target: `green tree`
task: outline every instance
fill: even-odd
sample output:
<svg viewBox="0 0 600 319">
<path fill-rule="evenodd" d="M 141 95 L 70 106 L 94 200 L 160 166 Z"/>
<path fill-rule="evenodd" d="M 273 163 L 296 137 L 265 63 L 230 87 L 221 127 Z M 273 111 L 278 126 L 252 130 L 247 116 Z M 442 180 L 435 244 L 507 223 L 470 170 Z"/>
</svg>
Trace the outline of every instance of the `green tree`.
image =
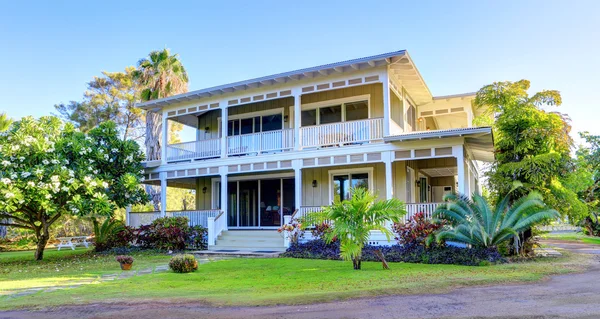
<svg viewBox="0 0 600 319">
<path fill-rule="evenodd" d="M 479 247 L 490 247 L 497 246 L 509 240 L 514 239 L 518 240 L 520 233 L 530 228 L 537 223 L 550 218 L 555 218 L 559 216 L 558 212 L 547 207 L 544 203 L 540 194 L 533 192 L 527 196 L 520 198 L 510 205 L 510 196 L 504 197 L 493 209 L 484 197 L 474 194 L 472 201 L 465 197 L 452 194 L 444 196 L 445 203 L 439 205 L 434 213 L 434 217 L 442 218 L 451 222 L 452 229 L 439 232 L 435 237 L 439 241 L 445 240 L 459 242 Z"/>
<path fill-rule="evenodd" d="M 31 230 L 35 233 L 37 244 L 35 259 L 42 260 L 44 249 L 50 236 L 49 229 L 62 215 L 71 215 L 84 216 L 88 215 L 111 216 L 116 208 L 123 208 L 129 205 L 146 203 L 148 199 L 140 184 L 143 179 L 143 170 L 141 164 L 143 155 L 135 141 L 121 139 L 114 123 L 106 122 L 91 130 L 87 134 L 77 131 L 72 124 L 63 124 L 57 117 L 43 117 L 37 120 L 28 116 L 14 123 L 6 133 L 0 135 L 0 218 L 6 218 L 0 225 Z"/>
<path fill-rule="evenodd" d="M 590 213 L 584 220 L 580 221 L 587 230 L 588 234 L 596 236 L 600 235 L 600 139 L 600 135 L 592 135 L 587 132 L 583 132 L 579 134 L 585 141 L 587 145 L 581 145 L 576 153 L 575 168 L 575 172 L 568 181 L 567 187 L 578 193 L 579 197 L 587 206 Z"/>
<path fill-rule="evenodd" d="M 559 92 L 551 90 L 542 91 L 530 96 L 527 92 L 531 83 L 525 79 L 517 82 L 498 82 L 485 86 L 478 91 L 474 103 L 475 107 L 486 107 L 483 118 L 495 117 L 494 126 L 496 160 L 488 173 L 490 190 L 498 201 L 508 195 L 512 202 L 534 190 L 540 192 L 548 205 L 555 208 L 564 215 L 577 219 L 587 214 L 587 208 L 578 198 L 577 194 L 563 184 L 573 170 L 570 154 L 573 141 L 569 135 L 571 129 L 567 117 L 562 114 L 543 111 L 542 106 L 561 106 L 562 100 Z M 512 192 L 515 181 L 524 186 Z"/>
<path fill-rule="evenodd" d="M 164 49 L 159 51 L 152 51 L 147 58 L 144 58 L 139 61 L 137 70 L 133 73 L 135 79 L 139 82 L 142 87 L 141 96 L 141 101 L 146 101 L 164 98 L 174 95 L 187 92 L 188 88 L 188 78 L 187 73 L 177 54 L 172 55 L 168 49 Z M 162 120 L 160 115 L 149 110 L 146 114 L 146 154 L 149 159 L 160 159 L 162 143 Z"/>
<path fill-rule="evenodd" d="M 379 231 L 383 233 L 389 241 L 394 235 L 386 225 L 389 222 L 399 222 L 402 216 L 406 214 L 404 203 L 397 199 L 384 200 L 378 201 L 376 196 L 365 188 L 360 187 L 351 189 L 352 197 L 348 200 L 340 201 L 336 201 L 330 206 L 324 207 L 322 212 L 307 215 L 307 220 L 320 222 L 327 221 L 332 221 L 332 231 L 325 234 L 325 239 L 329 244 L 336 239 L 340 241 L 340 256 L 345 260 L 352 260 L 354 269 L 361 270 L 362 251 L 369 238 L 371 231 Z M 302 224 L 309 224 L 303 221 Z"/>
<path fill-rule="evenodd" d="M 60 117 L 75 124 L 81 130 L 86 132 L 96 127 L 101 123 L 107 121 L 112 121 L 116 123 L 119 129 L 122 139 L 132 139 L 137 140 L 143 137 L 145 132 L 144 127 L 144 113 L 142 109 L 135 107 L 135 103 L 139 100 L 141 90 L 138 84 L 133 78 L 134 67 L 127 67 L 124 72 L 102 72 L 102 76 L 96 77 L 87 84 L 87 89 L 84 95 L 83 101 L 72 101 L 67 104 L 58 104 L 54 106 Z"/>
<path fill-rule="evenodd" d="M 0 113 L 0 132 L 8 130 L 12 122 L 12 121 L 10 118 L 9 119 L 5 113 Z"/>
</svg>

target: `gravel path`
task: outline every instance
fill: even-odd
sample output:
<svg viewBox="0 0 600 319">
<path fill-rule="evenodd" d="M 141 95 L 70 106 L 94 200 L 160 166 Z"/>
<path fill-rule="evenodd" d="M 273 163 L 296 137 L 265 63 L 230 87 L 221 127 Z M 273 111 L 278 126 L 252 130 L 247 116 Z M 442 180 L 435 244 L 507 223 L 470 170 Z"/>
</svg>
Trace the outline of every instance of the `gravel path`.
<svg viewBox="0 0 600 319">
<path fill-rule="evenodd" d="M 533 284 L 462 288 L 447 294 L 429 295 L 393 296 L 357 299 L 345 301 L 301 306 L 248 307 L 209 307 L 200 303 L 175 303 L 96 304 L 76 306 L 68 306 L 35 312 L 21 311 L 0 313 L 0 318 L 128 318 L 317 318 L 512 318 L 600 318 L 600 286 L 598 282 L 600 275 L 600 264 L 595 264 L 585 273 L 554 276 L 548 280 Z M 552 244 L 579 253 L 600 254 L 600 249 L 592 245 L 554 241 Z"/>
</svg>

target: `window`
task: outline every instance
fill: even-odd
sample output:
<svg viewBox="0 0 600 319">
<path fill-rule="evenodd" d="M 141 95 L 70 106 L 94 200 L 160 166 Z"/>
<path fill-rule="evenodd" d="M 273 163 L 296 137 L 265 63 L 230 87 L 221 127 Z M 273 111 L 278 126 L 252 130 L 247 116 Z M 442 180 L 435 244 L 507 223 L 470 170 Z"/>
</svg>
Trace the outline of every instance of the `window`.
<svg viewBox="0 0 600 319">
<path fill-rule="evenodd" d="M 370 171 L 363 171 L 365 170 L 347 173 L 338 172 L 340 173 L 330 172 L 332 184 L 332 195 L 331 201 L 341 201 L 346 200 L 351 198 L 351 194 L 350 190 L 353 188 L 357 188 L 361 187 L 366 189 L 370 189 Z"/>
<path fill-rule="evenodd" d="M 248 117 L 232 119 L 228 121 L 228 130 L 227 132 L 228 136 L 232 136 L 256 133 L 277 130 L 281 130 L 283 127 L 283 118 L 282 113 L 275 113 L 277 114 L 259 115 L 261 116 Z"/>
<path fill-rule="evenodd" d="M 368 119 L 369 117 L 369 104 L 368 95 L 364 101 L 362 95 L 357 102 L 357 100 L 355 100 L 338 104 L 319 106 L 301 112 L 301 125 L 304 126 L 320 125 L 325 124 L 359 120 Z"/>
</svg>

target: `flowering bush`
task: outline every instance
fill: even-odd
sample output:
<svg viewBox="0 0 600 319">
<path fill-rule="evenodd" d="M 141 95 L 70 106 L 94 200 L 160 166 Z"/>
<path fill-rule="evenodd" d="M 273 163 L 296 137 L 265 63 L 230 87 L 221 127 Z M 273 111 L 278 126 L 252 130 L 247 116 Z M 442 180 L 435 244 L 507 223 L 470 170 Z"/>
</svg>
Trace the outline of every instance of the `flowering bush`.
<svg viewBox="0 0 600 319">
<path fill-rule="evenodd" d="M 36 234 L 37 248 L 35 256 L 38 260 L 43 258 L 43 250 L 50 236 L 49 231 L 51 225 L 64 215 L 84 216 L 88 214 L 109 216 L 118 208 L 147 202 L 148 198 L 140 184 L 143 179 L 143 168 L 140 162 L 145 159 L 136 142 L 120 140 L 115 123 L 106 122 L 86 134 L 80 132 L 71 124 L 65 124 L 56 117 L 42 117 L 38 120 L 26 116 L 12 125 L 8 131 L 0 133 L 0 225 L 15 227 L 31 230 Z"/>
<path fill-rule="evenodd" d="M 426 241 L 428 237 L 433 235 L 444 226 L 444 222 L 435 222 L 426 218 L 424 212 L 419 212 L 414 215 L 405 223 L 395 223 L 393 226 L 393 231 L 399 236 L 395 237 L 399 244 L 405 245 L 426 245 Z"/>
<path fill-rule="evenodd" d="M 322 223 L 315 225 L 313 229 L 312 228 L 311 233 L 314 239 L 324 239 L 326 235 L 332 231 L 332 227 L 330 223 L 326 222 L 322 222 Z M 337 237 L 333 237 L 332 241 L 337 241 Z"/>
<path fill-rule="evenodd" d="M 302 228 L 302 225 L 298 220 L 294 219 L 288 224 L 285 224 L 276 230 L 280 233 L 286 231 L 289 233 L 289 237 L 290 243 L 296 243 L 304 236 L 304 232 Z"/>
<path fill-rule="evenodd" d="M 131 264 L 134 262 L 134 258 L 132 256 L 124 255 L 119 255 L 115 257 L 115 260 L 121 264 Z"/>
<path fill-rule="evenodd" d="M 208 229 L 200 225 L 189 227 L 189 231 L 186 237 L 186 247 L 194 249 L 204 250 L 208 249 Z"/>
<path fill-rule="evenodd" d="M 196 249 L 207 249 L 207 229 L 201 226 L 197 226 L 191 227 L 188 225 L 189 221 L 186 217 L 163 217 L 155 220 L 149 225 L 144 225 L 132 231 L 136 244 L 146 248 L 165 250 L 182 250 L 188 247 Z"/>
<path fill-rule="evenodd" d="M 194 256 L 190 254 L 184 254 L 180 255 L 176 255 L 172 257 L 169 263 L 169 268 L 177 273 L 187 273 L 195 271 L 198 269 L 198 264 Z"/>
</svg>

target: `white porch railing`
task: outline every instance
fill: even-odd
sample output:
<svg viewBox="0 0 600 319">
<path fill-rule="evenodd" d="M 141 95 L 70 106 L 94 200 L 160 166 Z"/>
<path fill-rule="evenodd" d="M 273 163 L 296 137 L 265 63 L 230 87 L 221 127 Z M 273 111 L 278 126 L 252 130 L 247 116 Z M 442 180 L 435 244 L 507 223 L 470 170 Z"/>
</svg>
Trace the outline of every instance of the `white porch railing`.
<svg viewBox="0 0 600 319">
<path fill-rule="evenodd" d="M 208 218 L 215 217 L 222 211 L 218 210 L 195 210 L 193 211 L 170 211 L 166 212 L 166 217 L 187 217 L 189 220 L 189 225 L 192 226 L 200 225 L 204 227 L 208 227 Z M 129 226 L 133 227 L 137 227 L 150 224 L 156 219 L 161 217 L 161 212 L 157 211 L 153 212 L 129 212 Z"/>
<path fill-rule="evenodd" d="M 302 206 L 294 212 L 290 219 L 299 219 L 304 218 L 310 213 L 319 212 L 323 210 L 323 206 Z M 314 221 L 304 219 L 304 223 L 314 224 Z"/>
<path fill-rule="evenodd" d="M 373 118 L 371 119 L 351 121 L 304 127 L 300 127 L 301 145 L 304 147 L 315 147 L 346 144 L 367 142 L 383 138 L 383 118 Z"/>
<path fill-rule="evenodd" d="M 167 145 L 167 161 L 187 160 L 192 159 L 197 159 L 219 157 L 220 155 L 220 138 L 215 139 L 211 139 Z"/>
<path fill-rule="evenodd" d="M 432 219 L 433 215 L 433 214 L 437 208 L 441 203 L 410 203 L 406 205 L 407 214 L 404 217 L 404 221 L 407 222 L 410 218 L 416 214 L 421 212 L 424 213 L 426 219 Z"/>
<path fill-rule="evenodd" d="M 147 225 L 152 223 L 155 219 L 159 218 L 161 215 L 160 211 L 156 211 L 152 212 L 130 212 L 129 215 L 129 221 L 128 226 L 135 227 L 139 227 L 143 225 Z"/>
<path fill-rule="evenodd" d="M 228 155 L 237 155 L 278 151 L 288 150 L 294 147 L 294 129 L 283 129 L 258 133 L 230 136 L 227 137 L 227 147 Z"/>
<path fill-rule="evenodd" d="M 216 240 L 222 231 L 226 229 L 226 219 L 227 218 L 223 217 L 224 213 L 222 210 L 216 217 L 208 217 L 208 245 L 216 245 Z"/>
</svg>

